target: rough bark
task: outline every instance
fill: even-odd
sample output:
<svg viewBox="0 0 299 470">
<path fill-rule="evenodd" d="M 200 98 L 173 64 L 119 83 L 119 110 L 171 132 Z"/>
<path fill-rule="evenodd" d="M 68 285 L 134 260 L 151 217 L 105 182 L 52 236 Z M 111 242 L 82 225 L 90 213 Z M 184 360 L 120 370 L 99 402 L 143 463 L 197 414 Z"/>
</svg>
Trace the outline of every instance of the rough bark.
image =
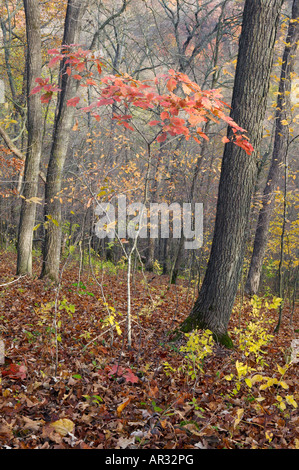
<svg viewBox="0 0 299 470">
<path fill-rule="evenodd" d="M 62 90 L 59 92 L 55 118 L 53 138 L 48 169 L 45 196 L 45 239 L 43 255 L 43 263 L 41 277 L 46 277 L 56 282 L 59 277 L 59 269 L 61 250 L 62 229 L 61 224 L 61 210 L 60 193 L 62 185 L 62 178 L 69 142 L 69 138 L 73 122 L 74 108 L 66 106 L 67 101 L 74 96 L 75 85 L 73 80 L 65 71 L 66 65 L 63 59 L 60 65 L 60 79 L 59 88 Z M 64 35 L 62 45 L 69 45 L 78 43 L 82 16 L 84 11 L 84 2 L 77 0 L 68 0 L 64 30 Z"/>
<path fill-rule="evenodd" d="M 32 249 L 33 231 L 35 223 L 36 207 L 36 202 L 31 198 L 36 198 L 38 193 L 38 183 L 40 162 L 42 147 L 42 129 L 40 125 L 42 118 L 42 111 L 40 97 L 36 94 L 30 95 L 31 91 L 36 84 L 35 79 L 41 76 L 41 69 L 42 65 L 41 54 L 41 38 L 40 25 L 39 2 L 36 0 L 24 0 L 24 5 L 26 20 L 27 48 L 27 123 L 28 139 L 23 184 L 23 196 L 19 226 L 18 241 L 17 274 L 32 274 Z"/>
<path fill-rule="evenodd" d="M 256 229 L 252 256 L 246 283 L 245 288 L 245 292 L 249 295 L 254 295 L 258 293 L 263 263 L 268 241 L 269 226 L 274 207 L 274 197 L 280 174 L 280 170 L 282 166 L 287 148 L 289 135 L 288 126 L 282 124 L 282 121 L 290 119 L 290 105 L 289 96 L 291 89 L 291 78 L 294 67 L 299 36 L 299 23 L 296 21 L 299 16 L 299 0 L 294 0 L 292 10 L 292 14 L 285 43 L 286 44 L 283 55 L 279 87 L 279 93 L 277 98 L 274 145 L 271 163 L 265 187 L 263 192 L 262 205 L 260 210 Z"/>
<path fill-rule="evenodd" d="M 245 239 L 249 216 L 251 200 L 255 182 L 257 170 L 256 156 L 261 138 L 263 118 L 265 114 L 270 74 L 273 58 L 273 52 L 282 0 L 268 0 L 258 1 L 246 0 L 244 8 L 242 27 L 231 108 L 231 116 L 239 125 L 247 130 L 250 141 L 256 150 L 251 155 L 247 155 L 244 150 L 231 143 L 227 143 L 224 150 L 219 188 L 215 226 L 211 252 L 206 272 L 199 295 L 189 316 L 181 326 L 181 331 L 189 331 L 195 328 L 210 329 L 219 342 L 231 347 L 231 342 L 227 334 L 227 329 L 239 283 L 243 263 Z"/>
</svg>

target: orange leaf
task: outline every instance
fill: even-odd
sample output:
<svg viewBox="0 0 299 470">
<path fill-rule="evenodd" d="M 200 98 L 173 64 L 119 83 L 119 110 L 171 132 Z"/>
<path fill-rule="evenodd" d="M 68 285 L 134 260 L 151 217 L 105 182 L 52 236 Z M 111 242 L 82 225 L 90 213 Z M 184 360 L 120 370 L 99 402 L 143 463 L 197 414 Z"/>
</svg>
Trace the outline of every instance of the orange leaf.
<svg viewBox="0 0 299 470">
<path fill-rule="evenodd" d="M 171 92 L 175 89 L 177 85 L 177 81 L 173 78 L 170 78 L 167 83 L 167 87 L 170 92 Z"/>
<path fill-rule="evenodd" d="M 77 131 L 78 129 L 78 120 L 76 119 L 75 123 L 72 129 L 73 131 Z"/>
<path fill-rule="evenodd" d="M 120 416 L 125 407 L 130 403 L 131 399 L 131 397 L 129 397 L 117 407 L 117 415 Z"/>
<path fill-rule="evenodd" d="M 169 117 L 170 117 L 168 112 L 166 111 L 162 111 L 160 115 L 162 120 L 169 119 Z"/>
</svg>

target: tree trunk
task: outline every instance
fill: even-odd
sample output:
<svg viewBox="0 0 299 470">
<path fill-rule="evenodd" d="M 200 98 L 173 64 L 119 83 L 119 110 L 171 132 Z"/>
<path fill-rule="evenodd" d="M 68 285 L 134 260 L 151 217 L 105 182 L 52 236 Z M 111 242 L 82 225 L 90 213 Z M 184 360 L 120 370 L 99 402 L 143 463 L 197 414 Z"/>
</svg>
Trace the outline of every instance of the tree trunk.
<svg viewBox="0 0 299 470">
<path fill-rule="evenodd" d="M 231 143 L 227 143 L 224 150 L 219 187 L 215 227 L 210 257 L 204 280 L 198 297 L 190 314 L 181 326 L 181 331 L 189 331 L 195 328 L 210 329 L 219 342 L 228 346 L 232 345 L 231 341 L 227 334 L 227 330 L 240 278 L 243 262 L 246 231 L 248 227 L 251 200 L 255 182 L 257 170 L 256 155 L 261 138 L 263 121 L 265 112 L 274 47 L 282 0 L 268 0 L 258 1 L 246 0 L 244 8 L 242 30 L 240 37 L 238 57 L 231 108 L 231 116 L 239 125 L 247 130 L 250 141 L 255 150 L 251 155 L 247 155 L 244 150 Z"/>
<path fill-rule="evenodd" d="M 66 67 L 65 60 L 62 60 L 60 66 L 60 80 L 59 87 L 61 90 L 58 97 L 54 126 L 53 139 L 48 168 L 45 197 L 45 240 L 43 258 L 43 263 L 41 277 L 46 277 L 57 282 L 59 275 L 59 267 L 61 252 L 61 238 L 62 234 L 61 219 L 61 204 L 59 196 L 61 190 L 62 176 L 69 143 L 69 138 L 73 122 L 74 107 L 68 107 L 66 103 L 70 98 L 74 96 L 75 86 L 73 80 L 65 71 Z M 68 0 L 67 10 L 65 20 L 63 43 L 62 45 L 70 45 L 78 42 L 80 30 L 81 20 L 84 10 L 84 3 L 77 0 Z"/>
<path fill-rule="evenodd" d="M 280 169 L 284 161 L 285 155 L 287 148 L 289 133 L 288 126 L 282 124 L 282 121 L 290 119 L 290 103 L 289 96 L 291 89 L 291 78 L 294 67 L 299 36 L 299 24 L 296 20 L 299 15 L 299 0 L 293 0 L 292 17 L 289 26 L 285 44 L 286 44 L 283 56 L 276 111 L 275 134 L 274 147 L 272 155 L 272 160 L 263 194 L 262 205 L 259 214 L 256 230 L 252 257 L 245 288 L 245 292 L 250 295 L 255 295 L 258 291 L 260 282 L 262 267 L 268 239 L 268 234 L 270 221 L 274 206 L 274 197 L 280 174 Z"/>
<path fill-rule="evenodd" d="M 24 174 L 23 186 L 23 197 L 19 224 L 18 243 L 17 274 L 32 274 L 32 249 L 33 231 L 35 223 L 36 209 L 36 202 L 31 198 L 36 198 L 38 193 L 38 183 L 40 162 L 42 146 L 42 130 L 41 126 L 42 116 L 42 111 L 40 97 L 38 94 L 30 95 L 31 91 L 36 84 L 35 79 L 41 76 L 41 38 L 40 25 L 39 2 L 36 0 L 24 0 L 24 4 L 26 19 L 27 42 L 28 48 L 27 59 L 28 63 L 27 68 L 27 124 L 28 136 L 27 151 Z"/>
</svg>

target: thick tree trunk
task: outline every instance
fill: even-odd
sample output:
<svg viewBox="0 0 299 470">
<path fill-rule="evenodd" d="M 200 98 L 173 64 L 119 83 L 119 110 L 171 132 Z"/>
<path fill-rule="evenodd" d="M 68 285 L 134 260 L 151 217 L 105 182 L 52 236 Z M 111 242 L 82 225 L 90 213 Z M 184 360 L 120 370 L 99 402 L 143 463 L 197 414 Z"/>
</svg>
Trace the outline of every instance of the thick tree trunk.
<svg viewBox="0 0 299 470">
<path fill-rule="evenodd" d="M 243 20 L 233 94 L 231 116 L 239 125 L 247 130 L 250 141 L 256 150 L 253 154 L 247 155 L 244 150 L 231 143 L 225 144 L 219 187 L 216 218 L 214 234 L 210 257 L 206 273 L 199 295 L 189 316 L 181 326 L 181 331 L 189 331 L 194 328 L 211 329 L 218 341 L 229 346 L 231 342 L 227 334 L 227 330 L 240 278 L 243 263 L 245 239 L 249 216 L 251 200 L 257 172 L 256 156 L 261 138 L 263 121 L 265 113 L 270 74 L 273 58 L 273 52 L 282 0 L 268 0 L 258 1 L 246 0 L 243 15 Z"/>
<path fill-rule="evenodd" d="M 60 82 L 59 87 L 61 90 L 58 97 L 54 127 L 52 147 L 50 157 L 47 174 L 47 179 L 45 197 L 45 240 L 43 258 L 43 263 L 41 277 L 46 277 L 57 282 L 59 275 L 59 267 L 61 251 L 61 238 L 62 234 L 61 219 L 61 208 L 60 195 L 63 171 L 69 143 L 69 138 L 73 122 L 74 108 L 66 106 L 67 100 L 74 96 L 75 86 L 71 77 L 65 73 L 66 64 L 63 59 L 60 66 Z M 63 45 L 70 45 L 78 42 L 80 30 L 81 20 L 84 10 L 84 2 L 77 0 L 68 0 L 64 31 Z"/>
<path fill-rule="evenodd" d="M 287 148 L 289 133 L 287 125 L 283 125 L 281 121 L 290 119 L 290 105 L 289 96 L 291 89 L 291 78 L 294 67 L 299 36 L 299 24 L 297 19 L 299 16 L 299 0 L 294 0 L 293 5 L 291 18 L 285 43 L 286 43 L 283 56 L 276 111 L 275 134 L 274 146 L 270 168 L 263 194 L 262 205 L 259 214 L 256 230 L 251 262 L 245 287 L 245 292 L 250 295 L 254 295 L 258 293 L 264 257 L 267 246 L 269 226 L 274 206 L 274 197 L 279 178 L 280 172 L 284 159 Z"/>
<path fill-rule="evenodd" d="M 27 153 L 26 158 L 23 185 L 23 197 L 19 224 L 18 243 L 17 274 L 32 274 L 32 251 L 33 229 L 35 224 L 36 208 L 36 202 L 31 198 L 36 198 L 38 193 L 38 183 L 40 162 L 42 146 L 42 130 L 41 126 L 42 116 L 42 110 L 39 94 L 30 95 L 31 91 L 36 84 L 35 79 L 41 76 L 41 40 L 40 25 L 39 2 L 36 0 L 24 0 L 24 4 L 26 19 L 27 41 L 28 48 L 27 59 L 27 109 L 28 121 L 27 125 L 28 135 Z"/>
</svg>

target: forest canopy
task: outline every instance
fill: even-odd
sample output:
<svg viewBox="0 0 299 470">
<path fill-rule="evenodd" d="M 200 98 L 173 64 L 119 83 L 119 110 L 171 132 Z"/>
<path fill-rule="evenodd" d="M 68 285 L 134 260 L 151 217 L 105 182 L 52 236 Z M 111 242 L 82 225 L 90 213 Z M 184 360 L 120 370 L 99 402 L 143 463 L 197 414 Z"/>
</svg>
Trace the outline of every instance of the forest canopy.
<svg viewBox="0 0 299 470">
<path fill-rule="evenodd" d="M 2 0 L 0 7 L 0 361 L 2 377 L 0 431 L 1 448 L 93 448 L 106 449 L 299 448 L 297 394 L 298 312 L 297 297 L 298 275 L 298 133 L 299 81 L 298 74 L 299 0 L 267 0 L 259 3 L 248 0 L 119 0 L 112 2 L 104 0 Z"/>
</svg>

